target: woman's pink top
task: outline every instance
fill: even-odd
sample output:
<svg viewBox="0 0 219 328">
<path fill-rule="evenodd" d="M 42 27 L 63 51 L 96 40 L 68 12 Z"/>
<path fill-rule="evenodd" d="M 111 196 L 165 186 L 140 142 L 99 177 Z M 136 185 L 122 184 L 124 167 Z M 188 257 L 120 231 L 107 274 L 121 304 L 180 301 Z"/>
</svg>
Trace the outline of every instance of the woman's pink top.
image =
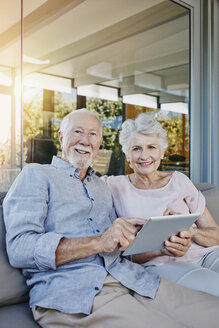
<svg viewBox="0 0 219 328">
<path fill-rule="evenodd" d="M 127 176 L 115 176 L 103 177 L 111 191 L 116 212 L 119 217 L 136 217 L 148 219 L 153 216 L 158 216 L 163 215 L 166 209 L 170 208 L 179 213 L 198 213 L 202 214 L 205 208 L 205 199 L 201 192 L 197 190 L 195 186 L 187 176 L 179 172 L 175 171 L 169 181 L 164 187 L 157 189 L 139 189 L 133 186 Z M 197 260 L 214 249 L 219 246 L 207 247 L 203 247 L 193 242 L 192 245 L 186 254 L 182 257 L 161 256 L 149 261 L 144 264 L 147 265 L 160 265 L 178 261 L 192 261 Z"/>
</svg>

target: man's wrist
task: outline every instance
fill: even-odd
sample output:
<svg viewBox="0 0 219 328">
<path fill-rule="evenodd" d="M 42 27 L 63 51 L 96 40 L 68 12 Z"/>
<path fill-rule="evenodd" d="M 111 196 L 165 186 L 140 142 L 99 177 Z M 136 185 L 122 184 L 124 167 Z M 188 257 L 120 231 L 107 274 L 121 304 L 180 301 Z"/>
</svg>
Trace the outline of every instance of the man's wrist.
<svg viewBox="0 0 219 328">
<path fill-rule="evenodd" d="M 104 251 L 103 246 L 101 235 L 94 237 L 92 241 L 93 248 L 96 253 L 99 254 L 97 253 L 102 253 Z"/>
</svg>

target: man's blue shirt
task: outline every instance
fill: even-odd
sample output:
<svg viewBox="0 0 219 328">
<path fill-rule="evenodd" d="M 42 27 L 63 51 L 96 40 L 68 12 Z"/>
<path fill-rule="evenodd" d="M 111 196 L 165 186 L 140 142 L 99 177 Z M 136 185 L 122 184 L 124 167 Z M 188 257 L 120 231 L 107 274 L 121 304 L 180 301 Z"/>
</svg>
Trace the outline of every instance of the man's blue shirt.
<svg viewBox="0 0 219 328">
<path fill-rule="evenodd" d="M 105 278 L 108 273 L 127 287 L 143 296 L 154 297 L 159 284 L 159 277 L 150 274 L 141 265 L 133 263 L 122 256 L 117 250 L 111 254 L 94 255 L 56 267 L 55 260 L 55 254 L 57 246 L 62 238 L 97 236 L 101 234 L 111 225 L 115 218 L 110 192 L 104 182 L 99 179 L 90 167 L 84 181 L 79 180 L 79 171 L 70 164 L 57 157 L 53 157 L 52 165 L 29 164 L 24 168 L 11 187 L 4 201 L 3 207 L 6 232 L 7 251 L 11 265 L 23 269 L 23 273 L 27 280 L 27 284 L 31 286 L 30 295 L 30 306 L 33 307 L 37 305 L 42 307 L 55 309 L 67 313 L 81 313 L 90 314 L 94 297 L 101 289 Z"/>
</svg>

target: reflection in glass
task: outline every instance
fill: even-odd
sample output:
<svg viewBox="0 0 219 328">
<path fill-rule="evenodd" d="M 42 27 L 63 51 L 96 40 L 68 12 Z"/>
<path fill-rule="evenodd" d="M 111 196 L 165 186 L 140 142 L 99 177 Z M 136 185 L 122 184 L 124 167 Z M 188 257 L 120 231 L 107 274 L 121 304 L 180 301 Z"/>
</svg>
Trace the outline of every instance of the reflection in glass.
<svg viewBox="0 0 219 328">
<path fill-rule="evenodd" d="M 21 80 L 21 30 L 20 26 L 21 14 L 20 1 L 15 1 L 13 4 L 13 14 L 12 12 L 11 1 L 2 1 L 0 13 L 0 96 L 0 191 L 7 191 L 14 180 L 20 171 L 21 129 L 21 86 L 20 88 Z"/>
<path fill-rule="evenodd" d="M 75 90 L 68 94 L 57 91 L 32 87 L 24 87 L 24 140 L 25 148 L 24 148 L 26 155 L 24 159 L 26 163 L 36 162 L 35 163 L 47 164 L 51 163 L 53 155 L 59 155 L 61 151 L 60 142 L 59 144 L 58 134 L 60 123 L 63 117 L 71 111 L 76 109 L 76 95 Z"/>
<path fill-rule="evenodd" d="M 103 174 L 112 175 L 118 175 L 123 173 L 122 156 L 121 147 L 120 147 L 118 138 L 123 118 L 122 117 L 122 101 L 121 97 L 118 101 L 113 101 L 97 98 L 87 97 L 86 108 L 96 113 L 102 124 L 103 128 L 103 142 L 100 149 L 99 153 L 94 162 L 93 166 L 95 171 L 97 175 L 105 175 Z"/>
<path fill-rule="evenodd" d="M 129 1 L 125 0 L 59 1 L 54 4 L 50 1 L 38 1 L 33 3 L 28 0 L 24 0 L 24 60 L 23 64 L 24 78 L 24 133 L 24 162 L 35 161 L 48 162 L 49 158 L 39 159 L 38 154 L 44 149 L 47 154 L 60 154 L 60 146 L 58 140 L 58 132 L 60 121 L 69 111 L 87 106 L 91 110 L 98 114 L 103 124 L 104 141 L 98 158 L 95 164 L 99 173 L 120 174 L 124 172 L 125 164 L 118 141 L 118 134 L 122 121 L 129 117 L 133 118 L 142 111 L 154 111 L 163 125 L 168 131 L 170 145 L 160 169 L 179 169 L 189 175 L 189 112 L 178 112 L 179 103 L 189 109 L 189 68 L 190 64 L 189 51 L 189 10 L 171 1 L 163 0 L 147 0 Z M 10 54 L 3 51 L 0 55 L 0 64 L 5 67 L 18 67 L 9 63 L 16 59 L 13 50 L 16 44 L 16 38 L 8 35 Z M 112 91 L 116 98 L 109 100 L 104 91 Z M 3 72 L 5 81 L 10 81 L 10 76 Z M 135 98 L 135 102 L 124 99 L 131 96 Z M 95 95 L 88 94 L 88 89 L 95 91 Z M 81 25 L 82 18 L 87 23 Z M 3 53 L 6 55 L 1 63 Z M 154 101 L 148 103 L 149 98 Z M 28 147 L 32 150 L 27 153 Z"/>
</svg>

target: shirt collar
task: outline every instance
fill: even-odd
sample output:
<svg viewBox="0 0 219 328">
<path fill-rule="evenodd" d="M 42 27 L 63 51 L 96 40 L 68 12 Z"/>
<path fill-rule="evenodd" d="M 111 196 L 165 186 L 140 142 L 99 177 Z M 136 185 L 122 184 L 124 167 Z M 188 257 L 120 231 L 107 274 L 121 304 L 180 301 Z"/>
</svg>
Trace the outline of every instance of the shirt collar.
<svg viewBox="0 0 219 328">
<path fill-rule="evenodd" d="M 52 165 L 57 168 L 68 170 L 70 170 L 73 175 L 78 175 L 79 177 L 80 170 L 78 169 L 68 162 L 63 160 L 62 158 L 55 156 L 53 156 L 51 164 Z M 88 167 L 87 174 L 87 175 L 92 176 L 94 173 L 94 169 L 93 171 L 92 167 Z"/>
</svg>

